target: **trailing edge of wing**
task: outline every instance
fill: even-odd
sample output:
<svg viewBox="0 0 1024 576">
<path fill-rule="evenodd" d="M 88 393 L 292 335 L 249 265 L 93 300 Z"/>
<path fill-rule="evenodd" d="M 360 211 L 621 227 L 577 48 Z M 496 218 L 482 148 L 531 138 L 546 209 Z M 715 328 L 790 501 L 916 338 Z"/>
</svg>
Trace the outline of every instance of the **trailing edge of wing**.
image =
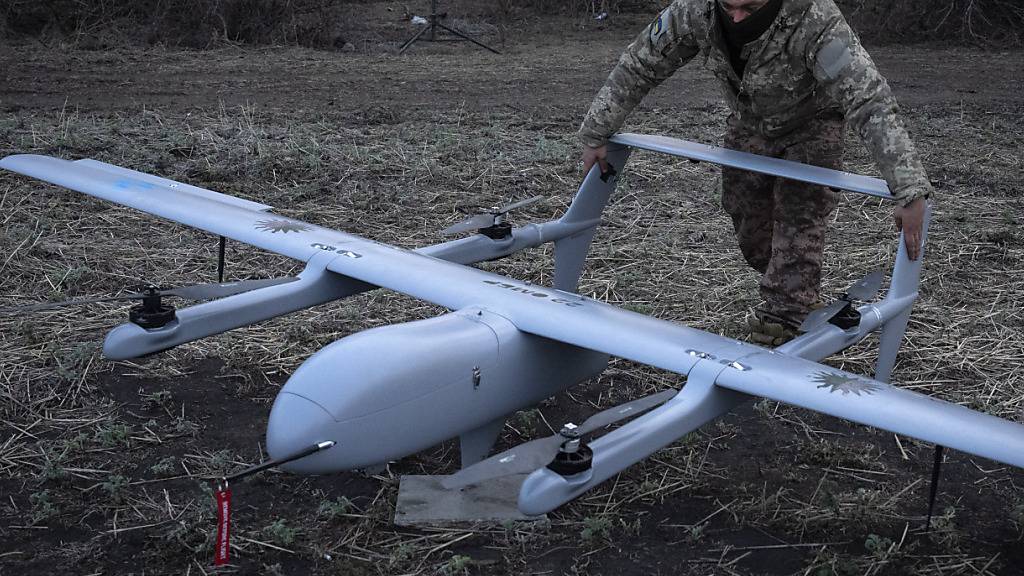
<svg viewBox="0 0 1024 576">
<path fill-rule="evenodd" d="M 865 194 L 891 200 L 895 200 L 884 180 L 781 159 L 768 157 L 661 136 L 622 133 L 611 137 L 611 142 L 628 146 L 722 165 Z"/>
<path fill-rule="evenodd" d="M 780 354 L 760 352 L 740 360 L 749 370 L 724 370 L 717 379 L 715 384 L 734 390 L 783 402 L 934 443 L 1015 466 L 1024 468 L 1024 425 L 1019 424 L 921 394 L 819 364 Z"/>
</svg>

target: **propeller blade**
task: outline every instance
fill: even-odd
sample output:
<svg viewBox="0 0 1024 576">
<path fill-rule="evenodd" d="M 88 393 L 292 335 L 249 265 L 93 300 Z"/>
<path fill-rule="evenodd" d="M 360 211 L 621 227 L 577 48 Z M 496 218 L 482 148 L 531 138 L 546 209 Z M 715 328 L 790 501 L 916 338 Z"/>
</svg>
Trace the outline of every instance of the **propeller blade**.
<svg viewBox="0 0 1024 576">
<path fill-rule="evenodd" d="M 826 323 L 845 308 L 850 302 L 844 299 L 840 299 L 825 307 L 812 311 L 806 318 L 798 329 L 801 332 L 809 332 Z"/>
<path fill-rule="evenodd" d="M 560 434 L 556 434 L 519 445 L 459 471 L 443 480 L 442 485 L 447 489 L 457 488 L 508 475 L 528 473 L 547 465 L 552 461 L 567 438 Z M 667 401 L 679 392 L 674 389 L 669 389 L 659 393 L 638 399 L 594 414 L 575 430 L 581 435 L 624 419 L 638 415 Z"/>
<path fill-rule="evenodd" d="M 880 289 L 882 284 L 883 274 L 881 270 L 876 270 L 853 284 L 847 291 L 847 295 L 851 298 L 860 301 L 867 301 L 873 299 Z"/>
<path fill-rule="evenodd" d="M 513 210 L 527 206 L 545 199 L 541 194 L 533 197 L 504 206 L 498 209 L 494 214 L 499 215 L 507 213 Z"/>
<path fill-rule="evenodd" d="M 661 392 L 634 400 L 597 413 L 588 418 L 577 428 L 577 432 L 582 435 L 614 423 L 626 418 L 629 418 L 656 407 L 674 397 L 679 391 L 674 389 L 668 389 Z"/>
<path fill-rule="evenodd" d="M 79 299 L 19 306 L 0 308 L 0 313 L 9 313 L 14 314 L 52 309 L 67 306 L 81 305 L 105 302 L 124 301 L 144 298 L 142 294 L 134 293 L 121 296 Z"/>
<path fill-rule="evenodd" d="M 210 300 L 229 296 L 276 285 L 293 282 L 299 279 L 294 277 L 287 277 L 283 278 L 277 278 L 253 280 L 247 280 L 235 282 L 200 284 L 160 290 L 160 294 L 167 296 L 177 296 L 183 298 L 195 300 Z"/>
<path fill-rule="evenodd" d="M 828 322 L 846 307 L 851 301 L 867 301 L 873 299 L 880 289 L 882 284 L 883 274 L 881 270 L 876 270 L 853 284 L 848 289 L 844 297 L 823 308 L 811 312 L 805 319 L 799 328 L 799 332 L 809 332 Z"/>
<path fill-rule="evenodd" d="M 529 473 L 546 465 L 552 461 L 566 439 L 557 434 L 521 444 L 466 468 L 442 480 L 442 486 L 449 489 L 458 488 L 505 476 Z"/>
<path fill-rule="evenodd" d="M 539 195 L 530 198 L 477 214 L 469 218 L 447 228 L 442 231 L 442 235 L 452 235 L 467 232 L 475 231 L 495 225 L 497 221 L 497 218 L 511 211 L 543 200 L 544 196 Z"/>
<path fill-rule="evenodd" d="M 473 216 L 449 227 L 442 231 L 442 235 L 452 235 L 479 230 L 494 225 L 496 216 L 490 213 L 481 213 Z"/>
</svg>

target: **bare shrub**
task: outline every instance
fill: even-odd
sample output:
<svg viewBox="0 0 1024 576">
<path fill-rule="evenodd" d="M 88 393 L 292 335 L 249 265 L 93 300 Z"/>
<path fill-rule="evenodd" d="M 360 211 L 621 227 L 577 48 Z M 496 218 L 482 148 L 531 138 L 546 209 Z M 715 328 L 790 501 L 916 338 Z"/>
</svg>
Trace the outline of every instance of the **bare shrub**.
<svg viewBox="0 0 1024 576">
<path fill-rule="evenodd" d="M 951 41 L 956 43 L 989 46 L 995 45 L 1018 46 L 1024 43 L 1024 36 L 1021 31 L 1024 26 L 1024 4 L 1018 0 L 903 0 L 897 3 L 886 0 L 839 0 L 839 4 L 858 30 L 874 40 L 914 42 L 919 41 Z"/>
<path fill-rule="evenodd" d="M 220 39 L 232 42 L 251 44 L 292 44 L 316 47 L 330 46 L 336 41 L 331 0 L 163 0 L 156 3 L 162 9 L 154 15 L 149 41 L 203 47 Z"/>
<path fill-rule="evenodd" d="M 0 5 L 0 38 L 8 36 L 95 38 L 125 42 L 144 42 L 202 48 L 221 42 L 304 45 L 314 47 L 339 47 L 345 43 L 338 33 L 345 11 L 356 4 L 373 4 L 368 0 L 135 0 L 131 2 L 112 0 L 4 0 Z M 863 37 L 876 41 L 914 42 L 921 41 L 942 41 L 985 46 L 1021 46 L 1024 42 L 1024 1 L 1010 0 L 836 0 Z M 454 0 L 438 8 L 489 14 L 504 23 L 525 17 L 559 15 L 582 18 L 603 13 L 656 13 L 670 0 Z M 406 13 L 415 2 L 403 4 Z"/>
<path fill-rule="evenodd" d="M 338 3 L 331 0 L 137 0 L 133 2 L 116 2 L 112 0 L 9 0 L 0 10 L 3 25 L 16 35 L 41 36 L 53 33 L 80 37 L 112 30 L 120 31 L 119 37 L 125 40 L 203 48 L 222 41 L 252 44 L 293 44 L 317 47 L 329 47 L 337 43 Z"/>
</svg>

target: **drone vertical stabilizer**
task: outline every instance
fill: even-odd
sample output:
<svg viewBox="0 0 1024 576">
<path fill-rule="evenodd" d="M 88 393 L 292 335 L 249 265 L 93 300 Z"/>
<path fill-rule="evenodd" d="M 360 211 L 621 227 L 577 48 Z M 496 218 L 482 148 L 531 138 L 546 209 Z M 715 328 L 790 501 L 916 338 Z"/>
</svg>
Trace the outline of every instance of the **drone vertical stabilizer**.
<svg viewBox="0 0 1024 576">
<path fill-rule="evenodd" d="M 926 249 L 928 228 L 931 214 L 930 205 L 925 213 L 925 219 L 922 227 L 921 250 L 917 260 L 912 261 L 908 258 L 906 247 L 901 234 L 892 280 L 887 299 L 909 298 L 912 302 L 917 297 L 922 263 Z M 911 307 L 909 304 L 899 315 L 883 324 L 880 334 L 879 353 L 875 370 L 875 379 L 884 382 L 889 382 L 892 371 L 895 365 L 897 352 L 902 342 L 911 312 Z"/>
<path fill-rule="evenodd" d="M 575 292 L 592 239 L 601 220 L 602 213 L 618 181 L 618 175 L 628 158 L 630 149 L 627 147 L 610 144 L 606 160 L 610 167 L 607 173 L 602 174 L 596 165 L 585 178 L 567 212 L 558 222 L 566 224 L 592 224 L 578 233 L 555 241 L 555 263 L 554 288 L 568 292 Z"/>
</svg>

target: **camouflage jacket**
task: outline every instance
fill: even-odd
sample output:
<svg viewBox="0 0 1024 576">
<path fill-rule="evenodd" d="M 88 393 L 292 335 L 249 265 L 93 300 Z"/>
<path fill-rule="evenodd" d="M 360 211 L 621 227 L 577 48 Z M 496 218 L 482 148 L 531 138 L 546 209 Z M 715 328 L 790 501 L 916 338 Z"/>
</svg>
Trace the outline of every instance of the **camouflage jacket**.
<svg viewBox="0 0 1024 576">
<path fill-rule="evenodd" d="M 739 120 L 769 138 L 787 134 L 811 117 L 840 109 L 865 143 L 894 196 L 904 205 L 932 190 L 914 145 L 897 115 L 898 107 L 887 83 L 832 0 L 785 0 L 775 21 L 765 34 L 743 48 L 743 57 L 748 61 L 741 79 L 731 65 L 713 0 L 675 0 L 627 49 L 595 99 L 578 133 L 584 144 L 596 148 L 621 127 L 627 115 L 651 89 L 670 76 L 678 68 L 700 55 L 704 65 L 721 81 L 728 104 Z"/>
</svg>

